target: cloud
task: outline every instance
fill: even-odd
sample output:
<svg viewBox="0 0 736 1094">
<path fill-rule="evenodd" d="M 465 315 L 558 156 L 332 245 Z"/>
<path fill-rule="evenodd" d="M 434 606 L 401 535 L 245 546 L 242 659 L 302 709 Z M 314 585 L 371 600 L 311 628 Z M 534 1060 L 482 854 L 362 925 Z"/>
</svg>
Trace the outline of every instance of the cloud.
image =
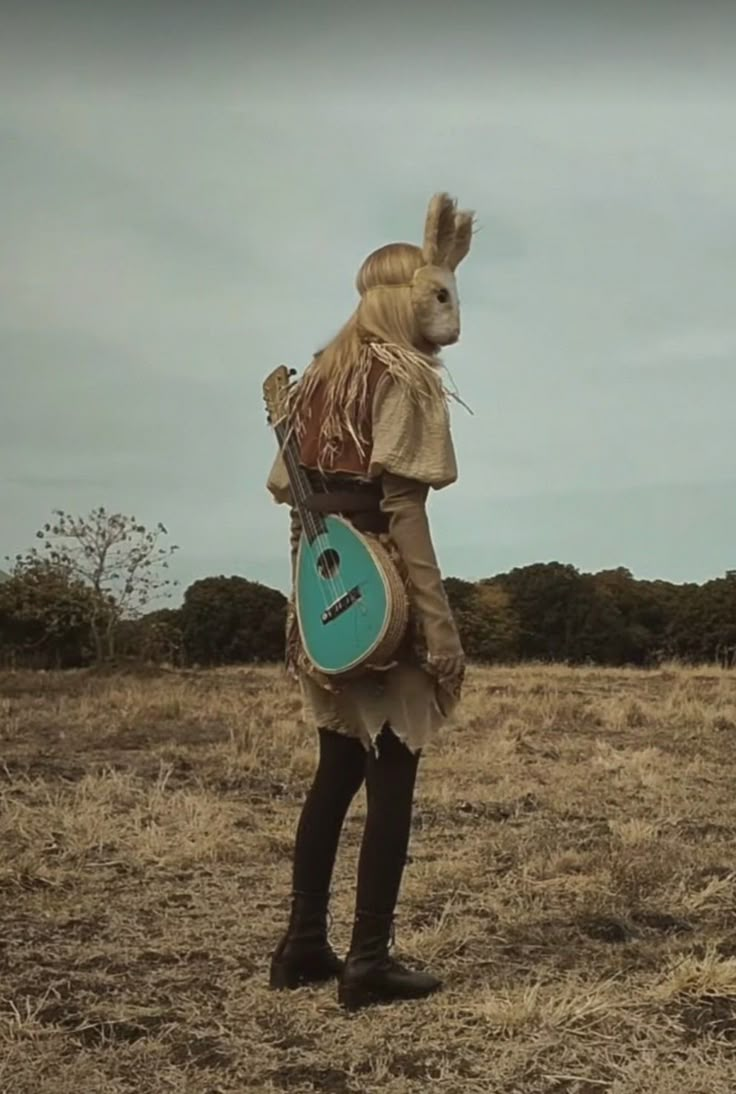
<svg viewBox="0 0 736 1094">
<path fill-rule="evenodd" d="M 713 366 L 726 365 L 730 371 L 736 361 L 736 319 L 731 330 L 721 329 L 689 329 L 673 331 L 637 348 L 637 355 L 633 363 L 656 368 L 671 369 L 683 366 L 709 371 Z"/>
<path fill-rule="evenodd" d="M 338 18 L 303 7 L 281 22 L 248 5 L 207 7 L 206 17 L 166 9 L 117 8 L 110 21 L 85 8 L 85 20 L 26 14 L 0 48 L 3 249 L 0 255 L 0 507 L 4 545 L 21 550 L 52 506 L 83 510 L 99 503 L 165 522 L 182 549 L 175 562 L 183 582 L 223 568 L 283 586 L 287 578 L 285 513 L 271 504 L 262 486 L 274 451 L 261 400 L 261 379 L 279 362 L 300 368 L 353 310 L 355 270 L 369 251 L 392 238 L 419 239 L 427 197 L 444 187 L 478 210 L 481 229 L 460 272 L 464 338 L 445 358 L 474 416 L 452 409 L 461 482 L 432 500 L 433 525 L 446 572 L 476 574 L 556 549 L 585 567 L 612 553 L 663 575 L 706 575 L 729 555 L 733 533 L 723 475 L 736 456 L 731 420 L 736 391 L 732 289 L 736 273 L 735 147 L 724 140 L 736 99 L 736 81 L 725 63 L 726 26 L 683 12 L 663 22 L 641 8 L 635 21 L 617 9 L 597 22 L 540 14 L 533 20 L 509 7 L 466 4 L 449 18 L 430 5 L 421 21 L 371 12 L 372 38 L 349 5 Z M 694 514 L 709 530 L 674 536 L 683 506 L 694 505 L 699 490 L 712 499 Z"/>
</svg>

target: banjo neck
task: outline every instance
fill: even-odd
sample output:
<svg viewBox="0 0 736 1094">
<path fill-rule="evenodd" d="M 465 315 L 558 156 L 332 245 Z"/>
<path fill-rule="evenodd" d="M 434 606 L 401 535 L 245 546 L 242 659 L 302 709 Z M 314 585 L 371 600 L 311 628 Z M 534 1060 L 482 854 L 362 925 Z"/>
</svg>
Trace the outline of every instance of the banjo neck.
<svg viewBox="0 0 736 1094">
<path fill-rule="evenodd" d="M 313 491 L 305 471 L 300 463 L 300 455 L 296 438 L 293 432 L 287 434 L 286 421 L 282 419 L 274 428 L 289 480 L 294 506 L 298 511 L 305 535 L 310 543 L 326 532 L 326 526 L 322 516 L 308 508 L 307 502 Z"/>
</svg>

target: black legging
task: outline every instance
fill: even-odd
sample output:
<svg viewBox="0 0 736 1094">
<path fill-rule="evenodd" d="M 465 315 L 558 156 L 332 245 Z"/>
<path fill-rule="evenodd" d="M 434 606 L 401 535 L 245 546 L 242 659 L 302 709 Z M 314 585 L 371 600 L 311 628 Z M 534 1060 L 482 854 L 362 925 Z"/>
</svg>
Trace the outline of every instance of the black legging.
<svg viewBox="0 0 736 1094">
<path fill-rule="evenodd" d="M 415 783 L 420 753 L 413 754 L 386 725 L 377 740 L 378 755 L 367 751 L 358 740 L 332 730 L 319 729 L 319 761 L 316 773 L 302 810 L 296 834 L 293 869 L 293 886 L 295 890 L 321 893 L 329 890 L 341 829 L 352 800 L 365 780 L 367 800 L 367 813 L 359 857 L 356 899 L 357 909 L 379 913 L 392 913 L 397 902 L 409 841 Z"/>
</svg>

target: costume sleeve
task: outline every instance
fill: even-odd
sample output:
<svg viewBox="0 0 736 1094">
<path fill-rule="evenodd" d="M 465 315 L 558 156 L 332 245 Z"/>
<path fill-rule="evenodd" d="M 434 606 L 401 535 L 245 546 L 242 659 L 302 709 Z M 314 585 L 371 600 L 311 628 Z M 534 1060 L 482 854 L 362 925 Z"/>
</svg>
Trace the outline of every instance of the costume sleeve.
<svg viewBox="0 0 736 1094">
<path fill-rule="evenodd" d="M 446 404 L 438 386 L 437 398 L 413 391 L 411 387 L 386 373 L 377 386 L 372 409 L 373 444 L 369 466 L 370 477 L 381 477 L 383 492 L 382 509 L 389 517 L 389 532 L 407 568 L 414 609 L 423 628 L 430 658 L 462 657 L 462 648 L 445 592 L 431 537 L 426 510 L 426 502 L 430 486 L 438 490 L 456 480 L 457 470 Z"/>
<path fill-rule="evenodd" d="M 457 480 L 456 460 L 451 434 L 448 408 L 439 388 L 435 398 L 412 391 L 410 385 L 396 381 L 391 375 L 385 374 L 377 386 L 372 405 L 372 421 L 373 443 L 368 472 L 371 477 L 378 477 L 385 472 L 416 480 L 437 490 Z"/>
<path fill-rule="evenodd" d="M 292 501 L 290 484 L 285 464 L 281 452 L 278 451 L 268 476 L 266 486 L 276 502 L 280 504 L 287 504 L 291 505 Z"/>
<path fill-rule="evenodd" d="M 426 509 L 428 485 L 386 471 L 382 478 L 383 497 L 381 508 L 389 517 L 389 533 L 396 546 L 408 571 L 411 599 L 423 630 L 430 661 L 461 658 L 464 652 L 444 588 L 431 536 Z"/>
<path fill-rule="evenodd" d="M 276 502 L 280 504 L 288 504 L 290 513 L 290 521 L 289 536 L 292 582 L 294 582 L 296 557 L 302 529 L 301 520 L 297 509 L 293 506 L 293 502 L 290 485 L 282 455 L 278 451 L 267 480 L 267 487 Z"/>
</svg>

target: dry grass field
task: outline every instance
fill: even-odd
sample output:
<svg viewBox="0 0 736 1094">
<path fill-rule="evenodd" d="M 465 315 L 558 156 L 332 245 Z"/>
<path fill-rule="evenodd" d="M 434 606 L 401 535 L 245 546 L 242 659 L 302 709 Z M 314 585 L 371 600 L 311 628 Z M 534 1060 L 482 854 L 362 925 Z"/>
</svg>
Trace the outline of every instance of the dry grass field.
<svg viewBox="0 0 736 1094">
<path fill-rule="evenodd" d="M 736 672 L 669 667 L 650 672 L 528 667 L 471 671 L 460 725 L 427 753 L 420 766 L 412 843 L 397 918 L 397 952 L 444 975 L 447 989 L 429 1000 L 345 1015 L 336 1004 L 334 985 L 278 994 L 267 990 L 267 959 L 287 917 L 293 829 L 315 759 L 315 738 L 299 720 L 299 697 L 279 669 L 138 675 L 8 674 L 0 679 L 0 1089 L 5 1094 L 222 1094 L 242 1091 L 414 1094 L 733 1094 L 736 1082 Z M 348 942 L 363 799 L 350 813 L 334 882 L 332 938 L 340 949 Z"/>
</svg>

